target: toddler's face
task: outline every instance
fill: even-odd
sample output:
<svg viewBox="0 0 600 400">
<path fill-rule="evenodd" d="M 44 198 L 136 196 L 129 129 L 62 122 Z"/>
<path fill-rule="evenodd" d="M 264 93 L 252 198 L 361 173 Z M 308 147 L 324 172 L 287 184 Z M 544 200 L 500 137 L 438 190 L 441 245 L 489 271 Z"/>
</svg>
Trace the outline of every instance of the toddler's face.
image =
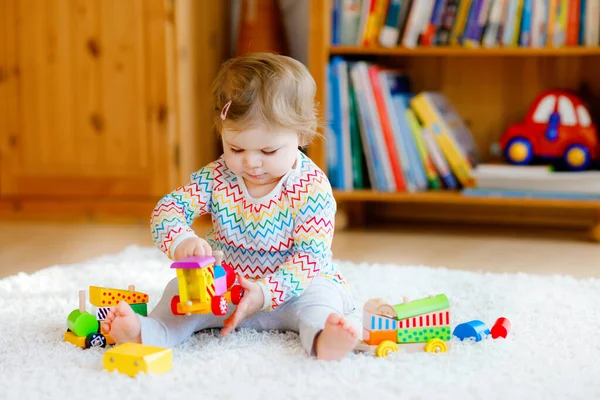
<svg viewBox="0 0 600 400">
<path fill-rule="evenodd" d="M 224 152 L 224 158 L 227 165 L 235 174 L 244 178 L 246 182 L 256 186 L 268 185 L 276 182 L 294 166 L 299 145 L 299 138 L 296 131 L 289 129 L 281 128 L 271 129 L 263 125 L 241 132 L 228 130 L 225 125 L 222 132 Z"/>
</svg>

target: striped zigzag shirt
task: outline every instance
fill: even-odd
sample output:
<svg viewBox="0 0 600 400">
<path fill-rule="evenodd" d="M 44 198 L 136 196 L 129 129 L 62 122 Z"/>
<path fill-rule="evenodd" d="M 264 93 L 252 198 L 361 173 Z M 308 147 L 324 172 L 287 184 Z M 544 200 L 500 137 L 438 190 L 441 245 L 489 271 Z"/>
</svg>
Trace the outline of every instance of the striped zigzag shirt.
<svg viewBox="0 0 600 400">
<path fill-rule="evenodd" d="M 225 164 L 223 156 L 191 175 L 190 182 L 162 198 L 154 209 L 151 220 L 151 227 L 154 243 L 172 260 L 177 245 L 187 238 L 196 236 L 190 226 L 197 217 L 209 213 L 214 227 L 207 235 L 207 240 L 213 249 L 223 251 L 225 262 L 231 265 L 238 274 L 257 280 L 263 290 L 265 300 L 263 310 L 273 310 L 284 302 L 301 294 L 318 275 L 342 284 L 346 283 L 332 263 L 331 243 L 333 238 L 336 204 L 327 176 L 305 155 L 298 150 L 297 161 L 294 168 L 286 174 L 269 194 L 257 200 L 248 195 L 242 178 L 238 178 Z"/>
</svg>

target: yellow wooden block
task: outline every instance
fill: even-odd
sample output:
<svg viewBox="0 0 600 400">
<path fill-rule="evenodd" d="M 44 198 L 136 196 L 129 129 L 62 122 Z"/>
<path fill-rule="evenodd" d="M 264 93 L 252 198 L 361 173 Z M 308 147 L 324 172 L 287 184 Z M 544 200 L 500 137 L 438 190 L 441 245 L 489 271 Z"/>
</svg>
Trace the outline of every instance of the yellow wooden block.
<svg viewBox="0 0 600 400">
<path fill-rule="evenodd" d="M 106 351 L 103 360 L 103 367 L 110 372 L 116 370 L 121 373 L 133 377 L 140 372 L 159 374 L 167 372 L 172 369 L 172 350 L 167 348 L 163 348 L 134 343 L 124 343 Z"/>
<path fill-rule="evenodd" d="M 85 343 L 86 337 L 82 336 L 80 337 L 76 336 L 73 332 L 69 331 L 67 331 L 64 335 L 64 341 L 67 342 L 74 344 L 74 345 L 85 349 L 86 347 Z M 107 345 L 114 345 L 115 343 L 114 339 L 112 338 L 110 334 L 102 334 L 105 336 Z"/>
<path fill-rule="evenodd" d="M 70 331 L 66 331 L 64 335 L 64 341 L 67 342 L 71 343 L 81 348 L 85 348 L 85 339 L 87 339 L 83 336 L 79 337 L 74 334 L 74 333 Z"/>
<path fill-rule="evenodd" d="M 89 291 L 90 299 L 90 303 L 98 307 L 106 307 L 115 306 L 122 300 L 126 301 L 129 304 L 137 304 L 148 303 L 148 295 L 141 292 L 117 289 L 100 287 L 94 286 L 90 286 Z"/>
</svg>

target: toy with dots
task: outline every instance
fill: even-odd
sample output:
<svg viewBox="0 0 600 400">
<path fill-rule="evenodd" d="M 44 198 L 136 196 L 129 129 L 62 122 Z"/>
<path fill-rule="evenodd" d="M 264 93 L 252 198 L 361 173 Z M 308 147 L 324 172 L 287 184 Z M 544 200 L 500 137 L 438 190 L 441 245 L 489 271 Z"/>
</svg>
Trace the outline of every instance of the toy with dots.
<svg viewBox="0 0 600 400">
<path fill-rule="evenodd" d="M 243 295 L 243 289 L 240 284 L 235 284 L 236 275 L 232 267 L 222 262 L 224 254 L 220 251 L 215 251 L 213 256 L 196 256 L 184 258 L 173 263 L 171 268 L 176 270 L 178 282 L 179 295 L 174 296 L 171 301 L 171 312 L 176 315 L 184 315 L 212 313 L 217 316 L 224 316 L 228 310 L 228 303 L 238 304 Z"/>
<path fill-rule="evenodd" d="M 94 306 L 95 310 L 93 314 L 86 311 L 86 297 L 84 289 L 79 291 L 79 308 L 71 312 L 67 318 L 67 331 L 64 335 L 64 341 L 84 349 L 92 347 L 104 347 L 115 343 L 110 334 L 104 334 L 101 330 L 101 323 L 106 317 L 111 307 L 117 305 L 122 300 L 127 302 L 137 314 L 147 316 L 147 309 L 148 295 L 135 291 L 135 286 L 130 285 L 127 290 L 114 289 L 95 286 L 89 286 L 90 299 L 90 303 Z"/>
<path fill-rule="evenodd" d="M 448 352 L 450 337 L 451 339 L 449 300 L 445 294 L 440 294 L 412 301 L 404 298 L 402 303 L 395 305 L 391 305 L 378 298 L 370 299 L 363 308 L 363 340 L 355 346 L 355 351 L 374 354 L 378 357 L 385 357 L 401 349 L 407 352 L 414 352 L 423 351 L 433 353 Z"/>
</svg>

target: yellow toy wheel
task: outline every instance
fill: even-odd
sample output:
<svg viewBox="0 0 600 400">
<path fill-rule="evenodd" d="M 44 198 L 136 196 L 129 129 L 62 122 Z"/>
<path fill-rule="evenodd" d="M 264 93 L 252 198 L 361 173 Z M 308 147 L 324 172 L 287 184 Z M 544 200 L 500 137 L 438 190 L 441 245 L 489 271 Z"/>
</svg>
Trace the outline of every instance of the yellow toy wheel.
<svg viewBox="0 0 600 400">
<path fill-rule="evenodd" d="M 387 357 L 390 353 L 397 352 L 398 350 L 398 345 L 394 342 L 390 340 L 386 340 L 382 342 L 377 346 L 375 353 L 377 357 Z"/>
<path fill-rule="evenodd" d="M 426 353 L 427 352 L 434 353 L 440 353 L 447 352 L 447 344 L 443 341 L 441 339 L 435 338 L 430 340 L 426 343 L 425 348 Z"/>
</svg>

